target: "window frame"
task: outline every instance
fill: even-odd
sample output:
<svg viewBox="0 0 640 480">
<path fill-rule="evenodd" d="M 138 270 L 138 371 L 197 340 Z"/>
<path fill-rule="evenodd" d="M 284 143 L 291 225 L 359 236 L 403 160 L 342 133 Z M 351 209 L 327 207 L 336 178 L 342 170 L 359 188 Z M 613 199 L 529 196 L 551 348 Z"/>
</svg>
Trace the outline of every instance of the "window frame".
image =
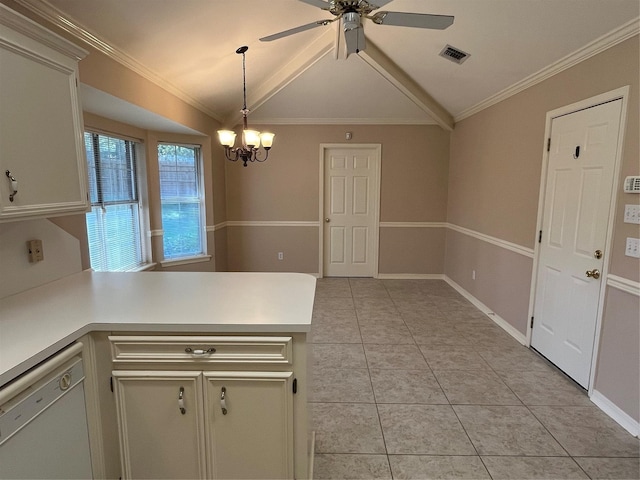
<svg viewBox="0 0 640 480">
<path fill-rule="evenodd" d="M 162 259 L 160 263 L 162 267 L 182 265 L 211 260 L 212 256 L 208 254 L 208 246 L 206 222 L 206 205 L 204 175 L 203 145 L 196 143 L 175 142 L 168 140 L 158 140 L 156 148 L 156 154 L 158 173 L 158 188 L 160 204 L 160 217 L 162 222 L 162 214 L 163 202 L 161 182 L 160 156 L 158 151 L 160 146 L 164 145 L 189 148 L 195 149 L 196 153 L 195 166 L 195 171 L 197 179 L 196 184 L 198 192 L 198 200 L 193 202 L 199 204 L 199 225 L 200 253 L 181 256 L 169 257 L 165 257 L 165 225 L 162 224 L 162 244 L 161 249 Z M 178 200 L 186 197 L 171 197 Z"/>
</svg>

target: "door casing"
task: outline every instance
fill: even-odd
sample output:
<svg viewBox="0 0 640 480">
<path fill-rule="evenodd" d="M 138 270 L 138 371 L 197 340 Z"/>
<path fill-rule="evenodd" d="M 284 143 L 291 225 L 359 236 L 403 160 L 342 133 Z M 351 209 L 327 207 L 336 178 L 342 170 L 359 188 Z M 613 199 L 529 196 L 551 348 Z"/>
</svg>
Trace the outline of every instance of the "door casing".
<svg viewBox="0 0 640 480">
<path fill-rule="evenodd" d="M 528 316 L 529 320 L 534 316 L 537 276 L 540 258 L 540 245 L 537 240 L 538 232 L 542 229 L 549 158 L 549 152 L 547 152 L 547 140 L 551 135 L 551 127 L 553 119 L 618 99 L 622 100 L 620 129 L 619 129 L 617 154 L 614 163 L 613 183 L 610 203 L 609 218 L 614 219 L 616 208 L 616 201 L 620 184 L 619 180 L 626 125 L 628 100 L 630 87 L 626 86 L 547 112 L 546 118 L 542 166 L 535 237 L 534 254 Z M 588 393 L 592 394 L 597 361 L 599 350 L 599 342 L 601 331 L 604 303 L 611 252 L 614 221 L 609 221 L 607 227 L 602 274 L 602 280 L 600 288 L 594 345 L 589 382 Z M 530 320 L 527 324 L 526 345 L 531 346 L 532 327 Z"/>
<path fill-rule="evenodd" d="M 382 157 L 381 152 L 382 148 L 381 144 L 371 144 L 334 143 L 330 144 L 320 144 L 319 157 L 319 215 L 318 219 L 319 223 L 319 263 L 318 267 L 319 277 L 322 278 L 324 274 L 324 225 L 325 171 L 325 152 L 333 148 L 348 149 L 371 149 L 376 151 L 377 161 L 377 173 L 371 193 L 374 195 L 374 222 L 372 239 L 373 265 L 373 278 L 377 278 L 379 273 L 379 227 L 381 168 Z"/>
</svg>

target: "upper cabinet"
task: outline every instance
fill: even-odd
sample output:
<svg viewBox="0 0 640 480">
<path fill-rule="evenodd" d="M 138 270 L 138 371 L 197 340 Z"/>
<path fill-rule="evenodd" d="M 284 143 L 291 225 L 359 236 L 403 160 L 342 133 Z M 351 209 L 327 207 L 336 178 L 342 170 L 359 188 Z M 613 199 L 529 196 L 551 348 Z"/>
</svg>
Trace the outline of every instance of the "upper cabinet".
<svg viewBox="0 0 640 480">
<path fill-rule="evenodd" d="M 82 113 L 78 97 L 78 63 L 88 52 L 0 4 L 0 222 L 86 212 L 90 205 L 88 199 Z"/>
</svg>

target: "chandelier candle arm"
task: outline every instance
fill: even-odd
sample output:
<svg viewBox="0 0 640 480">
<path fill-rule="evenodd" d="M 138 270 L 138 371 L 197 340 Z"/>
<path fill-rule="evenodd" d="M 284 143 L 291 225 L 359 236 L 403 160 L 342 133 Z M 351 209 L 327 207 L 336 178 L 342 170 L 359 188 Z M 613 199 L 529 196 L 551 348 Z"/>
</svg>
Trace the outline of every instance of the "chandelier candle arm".
<svg viewBox="0 0 640 480">
<path fill-rule="evenodd" d="M 235 131 L 228 130 L 218 130 L 218 135 L 220 143 L 224 148 L 226 158 L 231 161 L 242 160 L 246 168 L 248 162 L 263 162 L 267 160 L 275 135 L 268 132 L 259 132 L 248 128 L 247 117 L 249 113 L 246 104 L 246 79 L 245 54 L 248 49 L 247 45 L 236 49 L 236 54 L 242 54 L 243 58 L 243 107 L 241 111 L 243 118 L 242 145 L 234 149 L 236 135 Z M 260 152 L 261 145 L 265 152 L 263 158 Z"/>
</svg>

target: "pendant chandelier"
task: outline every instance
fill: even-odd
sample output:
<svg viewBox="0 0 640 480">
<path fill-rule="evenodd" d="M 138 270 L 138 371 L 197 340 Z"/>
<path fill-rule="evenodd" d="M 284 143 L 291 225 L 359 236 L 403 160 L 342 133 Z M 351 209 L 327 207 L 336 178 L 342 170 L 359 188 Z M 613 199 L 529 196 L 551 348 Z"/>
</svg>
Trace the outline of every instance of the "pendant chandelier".
<svg viewBox="0 0 640 480">
<path fill-rule="evenodd" d="M 247 45 L 237 48 L 236 53 L 242 55 L 243 81 L 243 107 L 241 111 L 243 119 L 242 145 L 234 149 L 236 133 L 230 130 L 218 130 L 219 142 L 224 146 L 226 159 L 232 161 L 242 160 L 245 168 L 248 162 L 263 162 L 267 160 L 273 141 L 275 135 L 267 132 L 262 133 L 255 130 L 248 129 L 247 118 L 249 111 L 246 104 L 246 79 L 245 54 L 248 49 Z M 265 152 L 263 158 L 260 149 L 261 145 Z"/>
</svg>

